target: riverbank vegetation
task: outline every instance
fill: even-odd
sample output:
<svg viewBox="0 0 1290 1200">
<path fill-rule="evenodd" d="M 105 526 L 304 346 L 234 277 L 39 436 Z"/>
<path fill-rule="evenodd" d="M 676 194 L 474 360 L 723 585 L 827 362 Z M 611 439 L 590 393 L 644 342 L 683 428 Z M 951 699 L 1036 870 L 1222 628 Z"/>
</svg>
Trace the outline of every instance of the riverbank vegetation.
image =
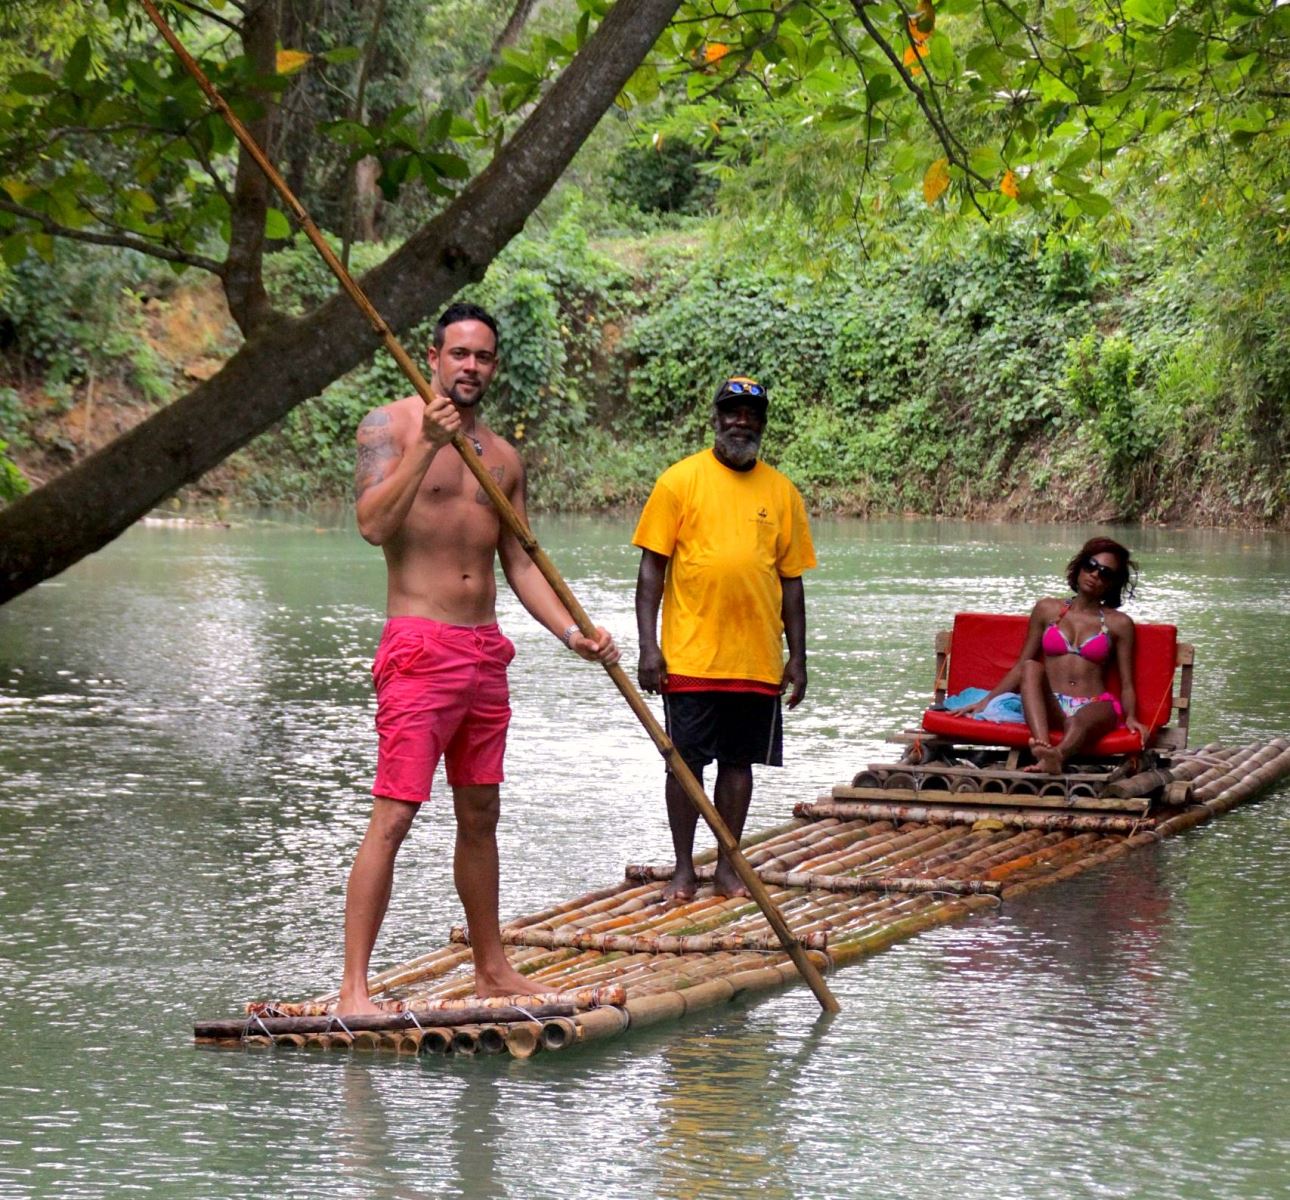
<svg viewBox="0 0 1290 1200">
<path fill-rule="evenodd" d="M 662 465 L 702 444 L 711 389 L 727 372 L 753 373 L 773 390 L 765 454 L 799 484 L 818 511 L 1287 526 L 1289 502 L 1290 290 L 1286 275 L 1286 7 L 1235 2 L 1200 7 L 1138 0 L 1116 14 L 1095 4 L 1048 11 L 923 1 L 914 8 L 784 3 L 719 12 L 689 3 L 526 226 L 461 293 L 494 309 L 502 325 L 504 365 L 487 418 L 524 449 L 535 507 L 585 510 L 639 504 Z M 51 127 L 59 87 L 89 125 L 112 67 L 91 53 L 126 17 L 111 3 L 94 31 L 69 22 L 5 67 L 0 139 L 0 501 L 45 482 L 219 373 L 243 341 L 288 316 L 307 323 L 336 288 L 315 252 L 267 197 L 259 197 L 256 282 L 235 290 L 216 250 L 237 247 L 237 189 L 162 212 L 156 176 L 95 205 L 68 180 L 107 179 L 110 167 L 89 155 L 42 175 L 22 137 Z M 492 31 L 442 0 L 426 20 L 413 5 L 374 6 L 366 23 L 320 10 L 323 32 L 282 27 L 267 93 L 282 106 L 276 148 L 311 207 L 357 273 L 397 259 L 406 238 L 454 200 L 609 7 L 592 3 L 498 6 Z M 411 390 L 381 351 L 300 404 L 183 493 L 187 500 L 306 505 L 348 494 L 354 426 L 369 406 Z M 233 146 L 193 93 L 135 64 L 128 91 L 164 127 L 163 94 L 189 110 L 186 137 L 170 132 L 169 182 L 209 178 Z M 420 353 L 434 312 L 424 308 L 401 337 Z M 225 60 L 226 87 L 254 85 Z M 114 237 L 76 238 L 98 220 Z"/>
</svg>

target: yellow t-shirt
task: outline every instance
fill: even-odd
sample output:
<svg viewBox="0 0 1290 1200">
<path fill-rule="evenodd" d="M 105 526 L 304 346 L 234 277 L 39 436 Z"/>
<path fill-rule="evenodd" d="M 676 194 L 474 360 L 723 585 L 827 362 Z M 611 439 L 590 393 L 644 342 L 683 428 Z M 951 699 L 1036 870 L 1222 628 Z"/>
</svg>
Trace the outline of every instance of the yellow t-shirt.
<svg viewBox="0 0 1290 1200">
<path fill-rule="evenodd" d="M 706 679 L 744 679 L 779 685 L 783 670 L 782 577 L 794 578 L 817 565 L 804 504 L 795 486 L 781 473 L 761 461 L 745 472 L 724 467 L 709 449 L 679 461 L 660 476 L 637 524 L 632 543 L 669 558 L 663 601 L 661 648 L 668 673 Z"/>
</svg>

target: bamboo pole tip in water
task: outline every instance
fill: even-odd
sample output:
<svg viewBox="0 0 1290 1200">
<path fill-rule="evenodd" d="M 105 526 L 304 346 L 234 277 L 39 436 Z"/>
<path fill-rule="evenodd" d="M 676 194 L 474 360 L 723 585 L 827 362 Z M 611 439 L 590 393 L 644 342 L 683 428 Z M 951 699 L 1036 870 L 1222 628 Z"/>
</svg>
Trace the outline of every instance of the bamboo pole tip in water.
<svg viewBox="0 0 1290 1200">
<path fill-rule="evenodd" d="M 480 1028 L 478 1036 L 478 1042 L 481 1052 L 488 1055 L 504 1053 L 507 1049 L 507 1042 L 504 1029 L 497 1025 L 485 1025 Z"/>
<path fill-rule="evenodd" d="M 465 1026 L 459 1026 L 451 1033 L 449 1045 L 452 1053 L 468 1057 L 479 1053 L 480 1047 L 477 1028 Z"/>
<path fill-rule="evenodd" d="M 453 1031 L 449 1028 L 443 1027 L 432 1027 L 424 1030 L 421 1037 L 420 1050 L 421 1054 L 430 1054 L 445 1055 L 452 1052 Z"/>
<path fill-rule="evenodd" d="M 515 1058 L 522 1059 L 530 1058 L 544 1048 L 541 1035 L 541 1026 L 525 1022 L 508 1026 L 505 1031 L 505 1042 L 507 1051 Z"/>
<path fill-rule="evenodd" d="M 570 1018 L 553 1018 L 542 1023 L 540 1036 L 542 1048 L 549 1051 L 564 1049 L 578 1039 L 579 1031 L 577 1024 Z"/>
</svg>

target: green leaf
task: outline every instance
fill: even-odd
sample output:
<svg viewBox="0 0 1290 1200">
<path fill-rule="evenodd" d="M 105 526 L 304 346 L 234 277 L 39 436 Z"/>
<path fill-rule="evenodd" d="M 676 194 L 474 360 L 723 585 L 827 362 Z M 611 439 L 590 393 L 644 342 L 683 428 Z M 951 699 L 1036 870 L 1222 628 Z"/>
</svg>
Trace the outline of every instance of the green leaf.
<svg viewBox="0 0 1290 1200">
<path fill-rule="evenodd" d="M 357 61 L 363 56 L 360 48 L 355 46 L 341 46 L 322 52 L 318 56 L 330 65 L 343 65 Z"/>
<path fill-rule="evenodd" d="M 469 165 L 464 158 L 453 154 L 432 152 L 420 155 L 423 164 L 428 166 L 438 176 L 454 179 L 468 179 L 471 173 Z"/>
<path fill-rule="evenodd" d="M 11 77 L 9 81 L 9 86 L 20 95 L 32 97 L 52 94 L 58 91 L 59 87 L 58 81 L 48 75 L 37 72 L 20 72 Z"/>
<path fill-rule="evenodd" d="M 286 240 L 290 238 L 292 232 L 290 223 L 286 215 L 277 208 L 270 207 L 266 210 L 265 227 L 265 236 L 270 239 L 277 240 Z"/>
<path fill-rule="evenodd" d="M 1152 27 L 1160 27 L 1166 23 L 1168 15 L 1166 11 L 1165 0 L 1125 0 L 1123 7 L 1124 12 L 1131 22 Z"/>
<path fill-rule="evenodd" d="M 68 88 L 76 89 L 83 82 L 91 60 L 91 48 L 89 38 L 83 35 L 76 42 L 66 61 L 63 72 L 63 82 Z"/>
<path fill-rule="evenodd" d="M 987 179 L 991 179 L 1000 174 L 1003 168 L 1003 162 L 997 150 L 992 147 L 982 147 L 972 152 L 969 158 L 969 164 L 974 172 Z"/>
<path fill-rule="evenodd" d="M 1079 42 L 1081 33 L 1080 21 L 1073 7 L 1061 6 L 1048 13 L 1045 19 L 1045 26 L 1052 37 L 1062 46 L 1073 46 Z"/>
<path fill-rule="evenodd" d="M 1093 192 L 1078 193 L 1072 197 L 1082 212 L 1095 218 L 1102 218 L 1109 214 L 1113 209 L 1111 202 L 1103 195 Z"/>
<path fill-rule="evenodd" d="M 940 34 L 933 36 L 928 44 L 930 49 L 929 60 L 934 71 L 939 79 L 947 79 L 955 72 L 956 64 L 956 56 L 949 38 Z"/>
<path fill-rule="evenodd" d="M 29 246 L 27 236 L 20 234 L 15 234 L 6 238 L 0 250 L 4 263 L 9 267 L 16 267 L 25 259 L 28 253 Z"/>
</svg>

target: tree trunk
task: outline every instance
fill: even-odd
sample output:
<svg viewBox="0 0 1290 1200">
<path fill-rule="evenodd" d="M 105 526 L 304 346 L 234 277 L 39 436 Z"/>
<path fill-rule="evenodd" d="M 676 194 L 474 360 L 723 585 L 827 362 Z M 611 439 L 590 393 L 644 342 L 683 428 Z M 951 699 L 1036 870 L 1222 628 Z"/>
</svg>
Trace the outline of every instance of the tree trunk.
<svg viewBox="0 0 1290 1200">
<path fill-rule="evenodd" d="M 371 354 L 379 338 L 345 296 L 339 293 L 304 318 L 279 320 L 259 330 L 212 378 L 58 478 L 0 512 L 0 604 L 52 576 L 109 542 L 176 489 L 194 480 Z M 405 330 L 444 303 L 465 284 L 480 279 L 497 253 L 520 231 L 666 26 L 680 0 L 621 0 L 493 162 L 467 185 L 454 203 L 411 237 L 396 253 L 360 281 L 394 332 Z"/>
<path fill-rule="evenodd" d="M 272 310 L 263 284 L 262 265 L 265 236 L 265 216 L 270 203 L 270 184 L 251 157 L 243 150 L 239 153 L 230 218 L 230 238 L 222 279 L 230 313 L 245 336 L 249 336 L 269 318 Z M 262 0 L 248 7 L 242 28 L 243 51 L 261 77 L 271 77 L 276 69 L 276 41 L 278 25 L 278 0 Z M 261 146 L 267 146 L 271 135 L 275 103 L 270 95 L 262 92 L 257 98 L 264 107 L 262 116 L 245 122 L 250 133 Z"/>
</svg>

